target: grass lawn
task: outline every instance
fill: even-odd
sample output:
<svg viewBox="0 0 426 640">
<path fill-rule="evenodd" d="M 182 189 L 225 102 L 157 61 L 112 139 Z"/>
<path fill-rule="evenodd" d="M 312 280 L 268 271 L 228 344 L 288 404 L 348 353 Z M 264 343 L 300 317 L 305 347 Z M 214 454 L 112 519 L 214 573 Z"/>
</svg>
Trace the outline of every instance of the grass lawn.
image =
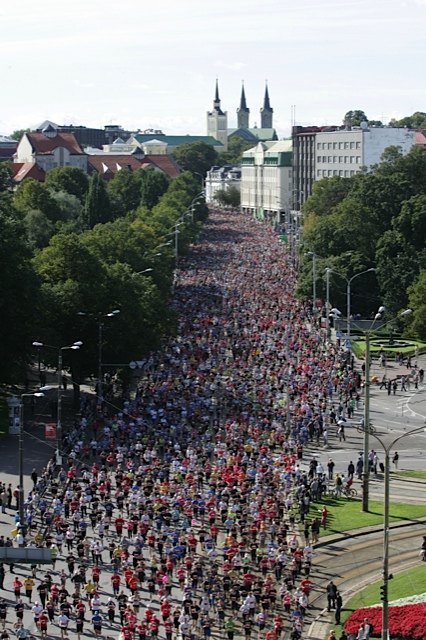
<svg viewBox="0 0 426 640">
<path fill-rule="evenodd" d="M 321 508 L 323 503 L 329 512 L 327 526 L 325 530 L 321 528 L 320 535 L 320 539 L 324 536 L 372 525 L 382 524 L 383 520 L 383 502 L 375 501 L 369 501 L 369 512 L 364 514 L 361 510 L 362 504 L 359 499 L 342 498 L 338 499 L 326 496 L 322 503 L 316 503 L 311 506 L 309 517 L 321 517 Z M 415 519 L 421 517 L 426 517 L 426 506 L 391 502 L 390 505 L 390 522 L 405 519 Z"/>
<path fill-rule="evenodd" d="M 396 472 L 392 472 L 392 476 L 396 478 L 399 476 L 405 477 L 418 478 L 416 479 L 426 480 L 426 470 L 399 470 Z"/>
<path fill-rule="evenodd" d="M 424 563 L 420 563 L 420 565 L 412 569 L 394 574 L 394 578 L 389 581 L 389 601 L 395 600 L 426 592 L 426 567 Z M 343 624 L 351 613 L 357 609 L 381 603 L 380 596 L 380 587 L 383 581 L 379 581 L 370 585 L 354 596 L 343 606 L 341 618 Z M 339 637 L 341 630 L 341 625 L 335 625 L 336 636 Z"/>
<path fill-rule="evenodd" d="M 420 353 L 424 353 L 426 349 L 426 343 L 415 340 L 407 339 L 395 338 L 396 343 L 393 347 L 388 345 L 384 346 L 384 352 L 386 353 L 388 360 L 395 360 L 395 357 L 398 352 L 402 352 L 405 357 L 409 355 L 414 356 L 416 346 L 419 346 Z M 353 350 L 356 356 L 361 359 L 364 357 L 365 349 L 365 339 L 362 335 L 357 338 L 353 337 Z M 381 347 L 380 346 L 380 340 L 381 336 L 372 336 L 370 343 L 370 354 L 373 359 L 379 357 Z M 404 346 L 398 345 L 398 340 L 403 340 L 412 344 L 410 346 Z M 389 337 L 383 336 L 383 341 L 385 344 Z"/>
</svg>

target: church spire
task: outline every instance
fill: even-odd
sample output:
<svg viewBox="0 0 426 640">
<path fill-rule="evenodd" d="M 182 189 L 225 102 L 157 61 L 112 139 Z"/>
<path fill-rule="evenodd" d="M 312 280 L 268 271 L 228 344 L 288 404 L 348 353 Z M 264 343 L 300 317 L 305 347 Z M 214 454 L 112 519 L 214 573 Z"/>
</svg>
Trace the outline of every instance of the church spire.
<svg viewBox="0 0 426 640">
<path fill-rule="evenodd" d="M 221 101 L 220 100 L 219 96 L 218 79 L 216 79 L 216 85 L 214 102 L 213 103 L 213 107 L 214 111 L 216 111 L 220 114 L 222 114 L 223 113 L 220 106 Z"/>
<path fill-rule="evenodd" d="M 270 105 L 270 103 L 267 80 L 266 82 L 264 100 L 264 104 L 260 111 L 261 115 L 261 128 L 272 128 L 273 126 L 272 122 L 273 114 L 273 110 Z"/>
<path fill-rule="evenodd" d="M 238 125 L 237 123 L 238 128 L 249 128 L 249 117 L 250 111 L 247 106 L 246 101 L 244 85 L 244 81 L 243 80 L 240 103 L 240 107 L 237 110 L 237 115 Z"/>
</svg>

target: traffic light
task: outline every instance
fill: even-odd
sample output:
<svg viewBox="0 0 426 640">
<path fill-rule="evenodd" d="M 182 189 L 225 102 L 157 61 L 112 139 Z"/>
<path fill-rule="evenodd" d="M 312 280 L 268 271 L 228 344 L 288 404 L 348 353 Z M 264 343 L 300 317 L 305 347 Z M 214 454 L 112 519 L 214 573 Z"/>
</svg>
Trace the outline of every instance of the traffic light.
<svg viewBox="0 0 426 640">
<path fill-rule="evenodd" d="M 381 600 L 383 601 L 387 601 L 388 590 L 387 589 L 387 584 L 383 584 L 380 588 L 381 596 Z"/>
</svg>

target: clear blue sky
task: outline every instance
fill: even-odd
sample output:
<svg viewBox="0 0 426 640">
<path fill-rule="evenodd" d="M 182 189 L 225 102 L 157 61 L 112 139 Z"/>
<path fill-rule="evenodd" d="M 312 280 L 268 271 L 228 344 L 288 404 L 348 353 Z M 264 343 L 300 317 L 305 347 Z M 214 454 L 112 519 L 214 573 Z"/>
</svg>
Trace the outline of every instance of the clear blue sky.
<svg viewBox="0 0 426 640">
<path fill-rule="evenodd" d="M 290 134 L 291 106 L 296 104 L 296 122 L 302 124 L 340 124 L 346 110 L 361 108 L 372 119 L 388 120 L 426 110 L 426 85 L 424 81 L 426 0 L 168 0 L 14 0 L 0 5 L 0 133 L 6 133 L 50 119 L 60 124 L 80 124 L 99 127 L 113 123 L 129 128 L 160 128 L 167 134 L 206 134 L 206 111 L 212 107 L 215 81 L 218 76 L 223 110 L 228 110 L 228 126 L 235 126 L 242 79 L 245 83 L 247 103 L 251 111 L 251 126 L 258 125 L 266 78 L 274 111 L 274 124 L 281 138 Z"/>
</svg>

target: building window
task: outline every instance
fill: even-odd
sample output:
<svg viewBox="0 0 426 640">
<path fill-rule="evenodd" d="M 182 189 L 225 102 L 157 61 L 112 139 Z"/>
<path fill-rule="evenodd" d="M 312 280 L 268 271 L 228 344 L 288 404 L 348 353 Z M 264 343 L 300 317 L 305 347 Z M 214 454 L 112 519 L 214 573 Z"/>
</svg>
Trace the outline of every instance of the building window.
<svg viewBox="0 0 426 640">
<path fill-rule="evenodd" d="M 354 149 L 355 148 L 355 144 L 354 142 L 350 142 L 350 149 Z"/>
<path fill-rule="evenodd" d="M 344 161 L 344 160 L 343 156 L 339 156 L 339 163 L 343 163 Z"/>
<path fill-rule="evenodd" d="M 347 163 L 349 163 L 349 157 L 347 156 L 343 157 L 345 158 L 344 162 Z"/>
<path fill-rule="evenodd" d="M 339 170 L 339 176 L 342 177 L 343 177 L 344 173 L 344 172 L 343 170 Z"/>
<path fill-rule="evenodd" d="M 322 173 L 323 172 L 319 169 L 318 171 L 317 169 L 317 176 L 320 177 L 321 177 Z"/>
<path fill-rule="evenodd" d="M 338 160 L 337 156 L 333 156 L 333 163 L 337 163 L 338 161 Z"/>
<path fill-rule="evenodd" d="M 327 175 L 327 170 L 323 170 L 322 173 L 323 177 L 326 177 Z"/>
<path fill-rule="evenodd" d="M 350 171 L 346 170 L 345 170 L 344 174 L 345 172 L 345 177 L 349 177 L 349 172 Z"/>
<path fill-rule="evenodd" d="M 356 142 L 356 149 L 360 149 L 361 148 L 361 144 L 360 142 Z"/>
<path fill-rule="evenodd" d="M 359 156 L 356 157 L 356 162 L 357 164 L 361 164 L 361 157 Z"/>
<path fill-rule="evenodd" d="M 320 163 L 321 163 L 322 157 L 320 156 L 317 157 L 317 162 Z"/>
<path fill-rule="evenodd" d="M 332 144 L 330 141 L 328 144 L 328 149 L 331 150 L 332 148 Z"/>
<path fill-rule="evenodd" d="M 324 163 L 327 162 L 327 157 L 325 156 L 324 155 L 322 160 Z"/>
<path fill-rule="evenodd" d="M 351 170 L 350 173 L 351 178 L 353 175 L 354 177 L 355 172 L 356 171 Z"/>
<path fill-rule="evenodd" d="M 332 163 L 332 156 L 328 156 L 328 163 Z"/>
<path fill-rule="evenodd" d="M 317 150 L 320 150 L 321 148 L 321 143 L 318 142 L 317 145 Z"/>
<path fill-rule="evenodd" d="M 331 177 L 333 173 L 332 170 L 328 170 L 328 176 Z"/>
<path fill-rule="evenodd" d="M 339 142 L 339 149 L 343 149 L 344 147 L 343 142 Z"/>
<path fill-rule="evenodd" d="M 345 142 L 344 144 L 344 148 L 347 149 L 349 149 L 349 142 Z"/>
<path fill-rule="evenodd" d="M 334 142 L 333 144 L 333 148 L 335 151 L 338 147 L 337 142 Z"/>
<path fill-rule="evenodd" d="M 337 170 L 333 170 L 333 176 L 337 176 L 338 175 L 338 171 Z"/>
<path fill-rule="evenodd" d="M 355 163 L 355 158 L 354 156 L 350 156 L 350 162 L 351 164 Z"/>
</svg>

